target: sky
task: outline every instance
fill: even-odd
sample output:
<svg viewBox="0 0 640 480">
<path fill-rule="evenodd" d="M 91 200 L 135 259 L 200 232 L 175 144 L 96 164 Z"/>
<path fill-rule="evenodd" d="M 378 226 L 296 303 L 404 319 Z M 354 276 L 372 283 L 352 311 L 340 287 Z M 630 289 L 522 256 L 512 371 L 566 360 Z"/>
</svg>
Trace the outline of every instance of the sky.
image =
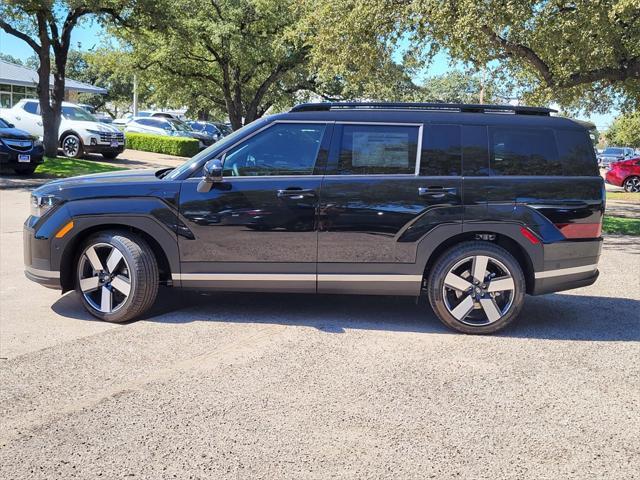
<svg viewBox="0 0 640 480">
<path fill-rule="evenodd" d="M 72 32 L 72 48 L 82 50 L 90 50 L 99 45 L 102 39 L 103 30 L 97 22 L 88 20 L 78 25 Z M 20 59 L 25 60 L 34 54 L 33 50 L 23 41 L 5 33 L 4 31 L 0 29 L 0 52 L 11 55 Z M 420 73 L 420 77 L 440 75 L 446 73 L 449 69 L 457 67 L 451 65 L 450 57 L 445 52 L 440 52 L 434 59 L 430 66 L 424 71 Z M 593 122 L 600 131 L 606 130 L 610 125 L 619 112 L 612 111 L 606 114 L 580 115 L 577 118 Z"/>
</svg>

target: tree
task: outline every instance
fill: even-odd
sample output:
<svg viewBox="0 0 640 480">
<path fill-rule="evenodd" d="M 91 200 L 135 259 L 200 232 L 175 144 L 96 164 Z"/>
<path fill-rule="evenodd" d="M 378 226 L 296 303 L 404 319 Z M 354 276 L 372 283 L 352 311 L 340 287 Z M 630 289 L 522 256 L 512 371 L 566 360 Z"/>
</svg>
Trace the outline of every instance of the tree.
<svg viewBox="0 0 640 480">
<path fill-rule="evenodd" d="M 342 72 L 362 78 L 374 69 L 381 52 L 401 41 L 409 42 L 415 60 L 428 61 L 443 47 L 456 59 L 477 67 L 496 64 L 496 75 L 500 80 L 512 82 L 526 100 L 537 102 L 555 101 L 567 107 L 607 109 L 613 104 L 620 104 L 624 109 L 640 105 L 640 11 L 637 0 L 579 0 L 550 2 L 546 0 L 519 1 L 507 0 L 459 0 L 453 1 L 424 0 L 316 0 L 314 20 L 310 23 L 317 33 L 313 56 L 326 64 L 334 74 Z"/>
<path fill-rule="evenodd" d="M 197 103 L 226 113 L 235 129 L 261 116 L 284 95 L 311 86 L 307 70 L 309 48 L 304 39 L 293 34 L 293 28 L 305 9 L 292 0 L 162 0 L 166 3 L 163 17 L 150 18 L 147 24 L 134 32 L 119 32 L 131 46 L 140 67 L 157 79 L 156 98 L 168 101 L 182 99 L 191 104 Z"/>
<path fill-rule="evenodd" d="M 483 87 L 483 82 L 480 76 L 457 70 L 453 70 L 447 73 L 426 79 L 423 85 L 419 88 L 420 101 L 455 103 L 480 103 L 481 92 Z M 486 80 L 484 87 L 484 97 L 481 102 L 488 103 L 495 103 L 500 101 L 500 93 L 497 87 L 492 80 Z"/>
<path fill-rule="evenodd" d="M 612 145 L 626 146 L 640 148 L 640 110 L 629 114 L 622 115 L 616 118 L 606 133 L 607 142 Z"/>
<path fill-rule="evenodd" d="M 56 156 L 58 145 L 58 133 L 62 104 L 64 96 L 67 59 L 71 41 L 71 33 L 80 21 L 90 15 L 94 15 L 103 20 L 108 19 L 122 21 L 125 15 L 135 16 L 138 8 L 137 2 L 122 0 L 95 0 L 91 1 L 71 0 L 13 0 L 0 2 L 0 26 L 5 32 L 26 42 L 34 51 L 39 58 L 38 73 L 38 85 L 37 89 L 43 122 L 45 154 L 49 156 Z M 50 77 L 53 73 L 53 87 L 50 86 Z"/>
</svg>

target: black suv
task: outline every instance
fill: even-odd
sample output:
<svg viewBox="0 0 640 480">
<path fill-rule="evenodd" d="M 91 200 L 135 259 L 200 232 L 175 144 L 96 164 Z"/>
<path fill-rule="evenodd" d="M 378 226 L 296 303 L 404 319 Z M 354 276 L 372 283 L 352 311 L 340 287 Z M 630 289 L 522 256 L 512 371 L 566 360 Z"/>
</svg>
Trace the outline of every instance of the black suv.
<svg viewBox="0 0 640 480">
<path fill-rule="evenodd" d="M 28 278 L 64 292 L 76 289 L 88 312 L 106 321 L 121 322 L 141 315 L 153 304 L 159 285 L 220 290 L 425 296 L 443 323 L 466 334 L 496 332 L 514 320 L 522 309 L 525 293 L 536 295 L 590 285 L 597 279 L 605 195 L 592 144 L 585 128 L 570 119 L 550 116 L 551 110 L 543 108 L 475 105 L 362 103 L 324 103 L 297 105 L 291 111 L 258 120 L 231 134 L 175 169 L 123 172 L 86 176 L 52 182 L 32 192 L 33 211 L 24 228 L 25 265 Z"/>
</svg>

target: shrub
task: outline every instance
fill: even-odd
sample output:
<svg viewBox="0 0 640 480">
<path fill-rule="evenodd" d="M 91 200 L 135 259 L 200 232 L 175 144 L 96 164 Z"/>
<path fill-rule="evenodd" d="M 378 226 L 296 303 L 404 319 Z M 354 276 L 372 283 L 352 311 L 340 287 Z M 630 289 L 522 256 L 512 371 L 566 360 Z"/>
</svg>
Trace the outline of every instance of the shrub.
<svg viewBox="0 0 640 480">
<path fill-rule="evenodd" d="M 199 142 L 197 139 L 189 138 L 137 133 L 125 133 L 127 148 L 144 151 L 187 157 L 191 157 L 198 153 L 199 147 Z"/>
</svg>

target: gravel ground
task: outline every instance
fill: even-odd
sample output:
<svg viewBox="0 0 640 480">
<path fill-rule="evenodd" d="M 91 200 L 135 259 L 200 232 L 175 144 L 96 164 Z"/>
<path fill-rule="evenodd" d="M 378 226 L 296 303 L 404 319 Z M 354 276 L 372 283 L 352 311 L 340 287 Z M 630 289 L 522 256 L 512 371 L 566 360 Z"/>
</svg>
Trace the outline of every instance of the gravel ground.
<svg viewBox="0 0 640 480">
<path fill-rule="evenodd" d="M 637 238 L 608 236 L 603 250 L 600 280 L 589 288 L 528 299 L 519 323 L 499 336 L 476 337 L 453 334 L 441 326 L 427 307 L 402 298 L 240 294 L 203 294 L 164 289 L 150 318 L 121 326 L 93 321 L 81 308 L 73 293 L 63 296 L 29 282 L 22 275 L 21 224 L 27 214 L 27 191 L 0 189 L 0 479 L 99 478 L 265 478 L 319 479 L 336 478 L 536 478 L 640 478 L 640 246 Z"/>
</svg>

